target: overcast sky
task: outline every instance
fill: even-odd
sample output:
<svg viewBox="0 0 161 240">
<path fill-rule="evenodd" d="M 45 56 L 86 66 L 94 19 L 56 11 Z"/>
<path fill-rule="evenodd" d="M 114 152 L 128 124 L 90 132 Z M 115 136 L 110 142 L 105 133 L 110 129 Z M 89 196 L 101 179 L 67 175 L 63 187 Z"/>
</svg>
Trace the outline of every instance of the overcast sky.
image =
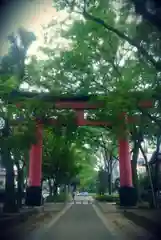
<svg viewBox="0 0 161 240">
<path fill-rule="evenodd" d="M 35 32 L 37 36 L 38 35 L 39 35 L 41 24 L 45 24 L 45 23 L 49 22 L 56 13 L 55 9 L 53 8 L 52 7 L 52 0 L 14 0 L 6 1 L 8 0 L 3 0 L 4 4 L 0 3 L 0 55 L 3 55 L 7 50 L 7 41 L 6 39 L 8 34 L 12 32 L 17 30 L 18 28 L 23 26 L 24 27 Z"/>
</svg>

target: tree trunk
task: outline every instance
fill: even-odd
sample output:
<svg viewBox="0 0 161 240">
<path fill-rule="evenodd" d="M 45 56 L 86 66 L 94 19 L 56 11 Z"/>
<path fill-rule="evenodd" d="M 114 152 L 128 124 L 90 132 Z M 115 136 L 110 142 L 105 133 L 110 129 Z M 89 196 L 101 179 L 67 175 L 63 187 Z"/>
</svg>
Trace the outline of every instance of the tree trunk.
<svg viewBox="0 0 161 240">
<path fill-rule="evenodd" d="M 51 180 L 52 179 L 48 178 L 48 182 L 49 190 L 49 196 L 51 197 L 53 194 L 53 190 L 51 182 Z"/>
<path fill-rule="evenodd" d="M 110 154 L 109 164 L 108 171 L 108 190 L 110 196 L 112 193 L 112 155 Z"/>
<path fill-rule="evenodd" d="M 61 191 L 62 193 L 66 193 L 66 184 L 62 184 L 61 187 Z"/>
<path fill-rule="evenodd" d="M 160 190 L 159 183 L 159 169 L 160 163 L 157 158 L 158 158 L 159 150 L 160 152 L 160 146 L 161 140 L 160 133 L 157 137 L 157 141 L 156 152 L 156 162 L 155 167 L 154 182 L 154 189 L 155 193 L 156 205 L 158 205 L 158 195 Z"/>
<path fill-rule="evenodd" d="M 10 152 L 7 146 L 8 145 L 4 146 L 2 151 L 3 151 L 2 155 L 3 155 L 4 162 L 6 170 L 6 175 L 5 192 L 5 200 L 3 210 L 4 212 L 8 212 L 8 213 L 12 212 L 16 212 L 18 209 L 16 205 L 16 198 L 14 182 L 14 173 L 13 162 L 11 158 Z"/>
<path fill-rule="evenodd" d="M 55 180 L 53 188 L 54 196 L 57 196 L 58 190 L 58 185 L 56 181 Z"/>
<path fill-rule="evenodd" d="M 138 180 L 137 167 L 137 163 L 139 152 L 139 145 L 137 140 L 134 140 L 134 146 L 132 158 L 131 165 L 132 163 L 132 171 L 133 185 L 136 189 L 138 192 Z"/>
<path fill-rule="evenodd" d="M 104 142 L 104 160 L 105 170 L 107 173 L 107 179 L 104 180 L 107 181 L 107 186 L 109 195 L 113 194 L 112 193 L 111 184 L 111 171 L 112 169 L 111 164 L 111 160 L 110 158 L 108 148 L 107 150 L 106 146 Z"/>
<path fill-rule="evenodd" d="M 156 198 L 155 194 L 154 187 L 152 179 L 151 170 L 149 166 L 148 160 L 146 154 L 145 154 L 143 149 L 141 145 L 141 143 L 139 147 L 145 160 L 148 171 L 148 176 L 151 189 L 152 193 L 152 198 L 150 202 L 150 207 L 153 208 L 153 207 L 155 208 L 157 207 Z"/>
<path fill-rule="evenodd" d="M 17 196 L 17 204 L 20 209 L 22 207 L 22 203 L 24 188 L 23 189 L 24 183 L 23 168 L 21 168 L 20 169 L 19 164 L 17 164 L 18 173 L 17 178 L 18 183 Z"/>
<path fill-rule="evenodd" d="M 112 193 L 112 180 L 111 182 L 112 178 L 111 180 L 111 174 L 109 172 L 108 177 L 108 192 L 110 196 Z"/>
</svg>

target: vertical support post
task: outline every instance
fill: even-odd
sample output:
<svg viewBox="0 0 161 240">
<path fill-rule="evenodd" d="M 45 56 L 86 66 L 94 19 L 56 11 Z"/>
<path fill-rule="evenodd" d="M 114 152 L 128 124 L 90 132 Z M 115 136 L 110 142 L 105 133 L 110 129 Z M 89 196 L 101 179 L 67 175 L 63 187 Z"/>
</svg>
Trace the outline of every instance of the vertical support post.
<svg viewBox="0 0 161 240">
<path fill-rule="evenodd" d="M 122 187 L 126 186 L 127 187 L 132 187 L 132 172 L 131 163 L 130 154 L 129 143 L 127 138 L 120 138 L 119 141 L 119 157 L 120 175 L 120 186 Z"/>
<path fill-rule="evenodd" d="M 77 125 L 79 126 L 83 126 L 84 124 L 84 110 L 76 110 L 75 112 L 77 120 Z"/>
<path fill-rule="evenodd" d="M 120 176 L 120 188 L 119 192 L 120 196 L 120 205 L 123 206 L 135 206 L 137 202 L 137 197 L 136 190 L 133 186 L 132 181 L 132 171 L 130 155 L 130 151 L 128 138 L 126 134 L 127 133 L 124 133 L 124 137 L 120 137 L 119 140 L 119 158 Z"/>
<path fill-rule="evenodd" d="M 43 135 L 43 128 L 42 124 L 37 124 L 36 127 L 36 137 L 37 141 L 35 145 L 34 143 L 31 147 L 29 155 L 29 185 L 26 191 L 26 205 L 33 206 L 40 206 L 41 204 L 41 197 L 42 199 L 41 192 L 41 185 L 42 167 L 42 153 Z"/>
</svg>

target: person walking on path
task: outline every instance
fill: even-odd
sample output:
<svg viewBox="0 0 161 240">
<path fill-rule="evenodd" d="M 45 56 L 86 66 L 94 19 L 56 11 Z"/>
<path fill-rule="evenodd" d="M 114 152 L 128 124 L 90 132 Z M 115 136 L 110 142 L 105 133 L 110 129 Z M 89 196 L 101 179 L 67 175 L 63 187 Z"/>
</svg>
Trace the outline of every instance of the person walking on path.
<svg viewBox="0 0 161 240">
<path fill-rule="evenodd" d="M 75 199 L 75 191 L 73 189 L 72 194 L 72 198 L 74 202 Z"/>
</svg>

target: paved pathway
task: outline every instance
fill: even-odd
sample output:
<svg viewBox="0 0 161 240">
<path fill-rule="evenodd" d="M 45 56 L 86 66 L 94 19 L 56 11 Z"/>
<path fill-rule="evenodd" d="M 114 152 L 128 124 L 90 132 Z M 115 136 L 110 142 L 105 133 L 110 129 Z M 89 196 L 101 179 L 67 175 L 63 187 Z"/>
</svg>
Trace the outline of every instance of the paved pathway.
<svg viewBox="0 0 161 240">
<path fill-rule="evenodd" d="M 39 233 L 33 234 L 32 233 L 32 237 L 28 236 L 26 240 L 77 240 L 90 240 L 88 239 L 95 240 L 112 240 L 116 239 L 105 226 L 102 221 L 97 215 L 94 209 L 92 204 L 71 204 L 70 208 L 55 222 L 56 221 L 50 221 L 50 223 L 45 226 L 43 230 L 42 228 Z M 80 201 L 80 197 L 76 199 Z M 85 197 L 84 201 L 88 199 L 86 198 Z"/>
<path fill-rule="evenodd" d="M 114 238 L 101 221 L 94 210 L 92 206 L 93 205 L 72 205 L 72 207 L 56 222 L 54 226 L 51 226 L 41 239 L 42 240 L 48 239 L 49 240 L 81 240 L 90 240 L 88 239 L 97 240 L 113 240 Z"/>
<path fill-rule="evenodd" d="M 94 200 L 91 196 L 75 196 L 75 200 L 71 202 L 73 203 L 71 204 L 92 204 Z"/>
</svg>

